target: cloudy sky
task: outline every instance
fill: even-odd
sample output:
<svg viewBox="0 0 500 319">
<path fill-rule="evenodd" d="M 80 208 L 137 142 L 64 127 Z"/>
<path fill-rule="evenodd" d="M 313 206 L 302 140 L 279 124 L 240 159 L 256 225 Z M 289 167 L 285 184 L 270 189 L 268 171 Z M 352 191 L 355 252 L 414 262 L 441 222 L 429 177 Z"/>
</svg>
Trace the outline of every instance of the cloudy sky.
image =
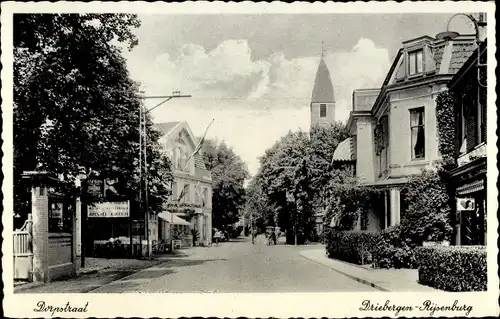
<svg viewBox="0 0 500 319">
<path fill-rule="evenodd" d="M 124 52 L 132 78 L 141 83 L 146 95 L 164 95 L 176 90 L 193 98 L 172 100 L 152 112 L 156 122 L 177 121 L 187 121 L 196 135 L 201 136 L 211 120 L 216 119 L 208 133 L 208 137 L 226 141 L 247 164 L 251 174 L 255 174 L 259 168 L 258 157 L 277 140 L 291 130 L 309 130 L 309 106 L 314 79 L 321 52 L 321 42 L 324 41 L 325 59 L 330 71 L 335 92 L 337 120 L 346 121 L 352 108 L 351 98 L 353 89 L 378 87 L 383 80 L 402 41 L 425 35 L 433 36 L 444 29 L 451 14 L 306 14 L 282 15 L 278 14 L 260 15 L 139 15 L 143 25 L 136 31 L 140 44 L 130 52 Z M 473 30 L 457 17 L 451 25 L 462 30 Z M 153 106 L 162 100 L 148 100 L 147 106 Z"/>
</svg>

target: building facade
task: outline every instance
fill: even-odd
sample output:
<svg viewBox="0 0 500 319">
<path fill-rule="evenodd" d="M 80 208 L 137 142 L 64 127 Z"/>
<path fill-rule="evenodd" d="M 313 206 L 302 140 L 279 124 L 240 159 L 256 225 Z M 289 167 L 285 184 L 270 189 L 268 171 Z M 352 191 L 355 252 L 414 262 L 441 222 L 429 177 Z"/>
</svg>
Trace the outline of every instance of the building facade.
<svg viewBox="0 0 500 319">
<path fill-rule="evenodd" d="M 167 212 L 170 208 L 172 214 L 185 219 L 191 223 L 191 229 L 194 229 L 198 235 L 198 240 L 194 239 L 196 244 L 207 246 L 211 244 L 212 234 L 212 184 L 211 173 L 206 168 L 200 151 L 190 158 L 196 147 L 198 141 L 193 134 L 190 128 L 186 122 L 169 122 L 156 124 L 156 128 L 162 135 L 159 141 L 172 164 L 172 172 L 173 176 L 171 200 L 166 205 Z M 158 232 L 152 235 L 154 238 L 163 239 L 171 239 L 172 221 L 161 218 L 156 220 L 157 225 L 152 227 Z M 193 214 L 179 213 L 172 210 L 176 207 L 185 207 L 195 212 Z M 188 238 L 192 234 L 187 234 Z"/>
<path fill-rule="evenodd" d="M 442 91 L 471 54 L 475 40 L 473 36 L 461 36 L 452 41 L 437 40 L 427 35 L 403 43 L 380 89 L 355 90 L 353 94 L 353 110 L 350 114 L 347 124 L 354 146 L 352 158 L 356 158 L 355 175 L 361 184 L 383 188 L 379 207 L 368 213 L 367 224 L 357 226 L 365 230 L 380 230 L 399 223 L 400 215 L 404 201 L 399 190 L 401 185 L 407 182 L 409 176 L 420 173 L 422 169 L 433 169 L 439 157 L 435 99 L 438 93 Z"/>
<path fill-rule="evenodd" d="M 450 176 L 450 184 L 453 188 L 455 195 L 455 238 L 454 243 L 458 245 L 486 245 L 486 207 L 487 195 L 486 190 L 487 140 L 486 119 L 487 113 L 486 100 L 486 68 L 482 67 L 478 74 L 478 61 L 485 66 L 487 46 L 485 41 L 478 48 L 479 54 L 473 54 L 456 74 L 448 84 L 449 91 L 454 95 L 455 135 L 455 155 L 457 167 L 449 172 Z M 461 202 L 468 203 L 471 205 L 462 205 Z"/>
</svg>

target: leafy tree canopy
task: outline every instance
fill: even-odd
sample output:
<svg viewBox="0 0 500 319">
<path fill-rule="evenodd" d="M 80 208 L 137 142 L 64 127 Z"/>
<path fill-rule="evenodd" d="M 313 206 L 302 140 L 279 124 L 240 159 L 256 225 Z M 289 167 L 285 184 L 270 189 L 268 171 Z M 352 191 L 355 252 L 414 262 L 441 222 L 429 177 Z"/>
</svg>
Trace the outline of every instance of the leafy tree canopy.
<svg viewBox="0 0 500 319">
<path fill-rule="evenodd" d="M 40 170 L 52 172 L 63 176 L 67 193 L 72 192 L 81 196 L 81 189 L 74 186 L 75 179 L 82 175 L 91 178 L 98 176 L 119 179 L 124 190 L 136 196 L 138 187 L 139 111 L 141 100 L 138 94 L 138 85 L 130 79 L 125 60 L 121 55 L 122 45 L 131 49 L 139 42 L 131 30 L 141 25 L 135 14 L 16 14 L 14 18 L 14 160 L 16 185 L 20 186 L 20 175 L 23 171 Z M 147 117 L 149 171 L 153 209 L 169 192 L 165 185 L 169 178 L 169 164 L 155 146 L 159 136 L 152 128 L 151 118 Z M 96 200 L 83 196 L 82 201 Z"/>
<path fill-rule="evenodd" d="M 211 171 L 213 184 L 212 189 L 212 222 L 214 227 L 221 228 L 237 222 L 240 216 L 240 212 L 245 202 L 245 193 L 244 182 L 249 176 L 248 170 L 246 165 L 238 155 L 223 141 L 219 141 L 206 139 L 202 147 L 203 157 L 207 169 Z"/>
</svg>

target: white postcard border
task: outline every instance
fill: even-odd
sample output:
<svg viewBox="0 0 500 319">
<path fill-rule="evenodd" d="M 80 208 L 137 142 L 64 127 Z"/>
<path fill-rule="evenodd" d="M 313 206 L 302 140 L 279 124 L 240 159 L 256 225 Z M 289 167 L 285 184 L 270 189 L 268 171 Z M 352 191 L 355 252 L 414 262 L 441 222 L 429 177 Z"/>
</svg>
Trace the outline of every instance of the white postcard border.
<svg viewBox="0 0 500 319">
<path fill-rule="evenodd" d="M 332 3 L 254 3 L 188 2 L 184 3 L 106 2 L 77 3 L 61 2 L 18 3 L 6 2 L 1 4 L 2 64 L 2 110 L 3 114 L 2 149 L 4 156 L 2 160 L 4 179 L 2 190 L 4 197 L 4 212 L 2 220 L 4 226 L 2 252 L 7 258 L 2 259 L 3 270 L 4 296 L 3 308 L 7 317 L 47 317 L 51 314 L 33 312 L 39 301 L 62 307 L 68 302 L 76 306 L 83 306 L 88 302 L 87 313 L 56 313 L 54 317 L 153 317 L 208 316 L 225 317 L 369 317 L 396 316 L 396 311 L 360 312 L 361 302 L 366 299 L 382 305 L 388 300 L 394 305 L 417 306 L 428 300 L 439 305 L 452 305 L 456 299 L 459 304 L 470 304 L 473 308 L 469 316 L 477 317 L 498 314 L 498 293 L 499 287 L 497 257 L 498 220 L 495 213 L 498 209 L 496 181 L 498 177 L 496 162 L 496 112 L 495 71 L 496 67 L 495 16 L 495 3 L 461 2 L 406 2 L 402 3 L 386 2 Z M 222 13 L 349 13 L 471 12 L 488 11 L 488 140 L 492 141 L 488 145 L 487 188 L 488 231 L 487 236 L 488 292 L 468 293 L 451 293 L 447 292 L 431 293 L 370 293 L 366 292 L 247 294 L 52 294 L 13 294 L 12 261 L 12 239 L 12 215 L 8 213 L 12 208 L 12 88 L 12 14 L 23 12 L 131 12 L 156 14 L 163 12 L 167 14 Z M 419 311 L 407 312 L 401 311 L 398 316 L 430 316 L 430 311 Z M 466 315 L 459 312 L 435 312 L 433 316 L 453 317 Z"/>
</svg>

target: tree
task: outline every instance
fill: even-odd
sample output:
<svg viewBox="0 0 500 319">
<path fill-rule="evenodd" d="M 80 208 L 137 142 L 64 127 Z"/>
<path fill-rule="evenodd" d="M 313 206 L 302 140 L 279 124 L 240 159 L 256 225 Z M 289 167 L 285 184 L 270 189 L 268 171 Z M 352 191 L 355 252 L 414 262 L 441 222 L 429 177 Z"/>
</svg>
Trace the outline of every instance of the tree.
<svg viewBox="0 0 500 319">
<path fill-rule="evenodd" d="M 346 128 L 342 123 L 338 122 L 327 126 L 316 126 L 311 129 L 310 136 L 310 140 L 308 149 L 309 159 L 309 170 L 314 206 L 316 210 L 322 209 L 326 207 L 328 202 L 328 185 L 331 185 L 332 181 L 342 183 L 346 176 L 346 171 L 347 167 L 331 165 L 333 155 L 339 143 L 350 137 Z"/>
<path fill-rule="evenodd" d="M 214 227 L 223 228 L 238 221 L 240 216 L 240 212 L 245 202 L 245 193 L 244 182 L 249 176 L 248 170 L 246 165 L 237 154 L 236 155 L 232 148 L 228 147 L 224 141 L 217 141 L 206 139 L 202 147 L 203 158 L 207 169 L 211 171 L 212 177 L 212 223 Z"/>
<path fill-rule="evenodd" d="M 260 230 L 264 230 L 265 226 L 275 226 L 276 224 L 274 217 L 274 208 L 271 203 L 269 203 L 262 189 L 262 182 L 260 174 L 256 174 L 249 183 L 246 189 L 245 204 L 245 210 L 248 216 L 252 218 L 254 222 L 256 228 Z"/>
<path fill-rule="evenodd" d="M 298 242 L 302 243 L 311 236 L 311 232 L 313 231 L 314 219 L 312 212 L 312 208 L 308 157 L 308 148 L 309 140 L 307 134 L 303 132 L 290 132 L 271 147 L 260 160 L 261 164 L 261 181 L 262 189 L 269 202 L 275 209 L 275 219 L 280 227 L 286 230 L 287 234 L 287 243 L 294 243 L 294 234 L 298 235 Z"/>
<path fill-rule="evenodd" d="M 100 199 L 87 196 L 80 187 L 75 187 L 75 181 L 79 176 L 118 179 L 122 192 L 137 199 L 139 182 L 138 160 L 139 148 L 139 110 L 142 102 L 138 94 L 138 85 L 130 79 L 125 60 L 120 53 L 122 44 L 131 49 L 139 42 L 131 30 L 141 25 L 136 15 L 128 14 L 16 14 L 14 18 L 14 159 L 15 193 L 23 194 L 20 178 L 23 171 L 39 170 L 48 171 L 64 177 L 61 186 L 67 195 L 80 196 L 83 202 L 90 203 Z M 148 116 L 147 121 L 149 171 L 152 209 L 157 212 L 160 201 L 166 200 L 170 191 L 166 184 L 171 177 L 169 164 L 156 147 L 159 135 L 153 131 L 151 120 Z"/>
</svg>

